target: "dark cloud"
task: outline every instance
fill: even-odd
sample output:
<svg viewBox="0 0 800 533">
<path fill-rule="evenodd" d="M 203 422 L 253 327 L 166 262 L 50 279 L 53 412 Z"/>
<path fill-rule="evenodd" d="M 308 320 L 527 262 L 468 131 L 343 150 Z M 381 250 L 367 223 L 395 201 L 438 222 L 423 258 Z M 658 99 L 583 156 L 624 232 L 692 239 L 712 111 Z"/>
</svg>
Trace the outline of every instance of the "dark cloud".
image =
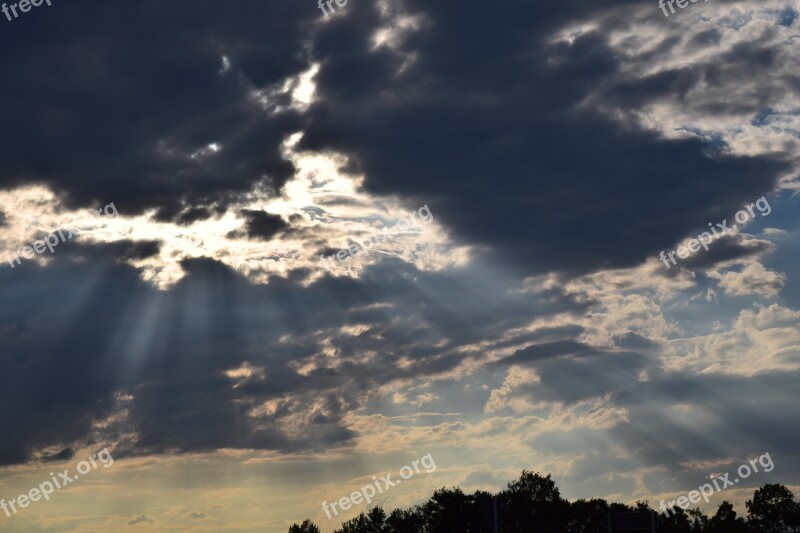
<svg viewBox="0 0 800 533">
<path fill-rule="evenodd" d="M 180 213 L 176 222 L 182 225 L 190 225 L 194 222 L 209 219 L 212 215 L 212 210 L 206 207 L 192 207 L 194 208 L 189 208 Z"/>
<path fill-rule="evenodd" d="M 238 237 L 245 236 L 252 239 L 268 241 L 272 239 L 281 232 L 289 229 L 289 225 L 281 216 L 270 214 L 264 211 L 248 210 L 240 210 L 240 213 L 246 220 L 244 228 L 230 233 L 228 236 L 233 238 Z"/>
<path fill-rule="evenodd" d="M 721 35 L 719 31 L 715 29 L 710 29 L 696 34 L 691 38 L 690 44 L 692 47 L 705 46 L 714 46 L 719 44 L 721 39 Z"/>
<path fill-rule="evenodd" d="M 0 343 L 3 347 L 4 372 L 0 381 L 0 401 L 7 402 L 0 423 L 18 430 L 0 434 L 1 464 L 26 462 L 36 451 L 57 445 L 76 447 L 90 441 L 115 442 L 114 458 L 153 453 L 207 451 L 219 449 L 322 450 L 351 443 L 355 435 L 343 420 L 346 414 L 364 405 L 378 386 L 400 379 L 428 378 L 452 370 L 474 355 L 464 350 L 469 344 L 504 337 L 507 330 L 521 328 L 537 316 L 582 312 L 587 305 L 554 290 L 532 296 L 511 291 L 511 280 L 489 279 L 482 270 L 426 274 L 396 259 L 366 268 L 362 280 L 327 276 L 305 288 L 302 276 L 270 278 L 267 285 L 255 285 L 221 263 L 205 257 L 181 262 L 186 276 L 168 291 L 159 291 L 139 279 L 139 271 L 117 262 L 125 247 L 112 246 L 106 248 L 76 246 L 71 254 L 55 254 L 49 266 L 0 270 L 0 286 L 6 296 L 0 304 Z M 250 377 L 228 376 L 227 371 L 249 367 L 260 372 Z M 126 412 L 98 433 L 95 422 Z M 365 328 L 358 336 L 342 332 L 347 326 Z M 81 305 L 53 307 L 53 302 L 77 302 Z M 308 365 L 313 368 L 301 374 L 297 369 Z M 324 354 L 332 348 L 334 359 Z"/>
<path fill-rule="evenodd" d="M 738 238 L 726 236 L 710 244 L 708 253 L 703 249 L 691 255 L 684 260 L 679 260 L 678 265 L 690 269 L 707 269 L 726 262 L 745 259 L 749 257 L 756 257 L 772 251 L 775 247 L 770 241 L 755 240 L 743 241 Z"/>
<path fill-rule="evenodd" d="M 788 372 L 767 372 L 752 377 L 711 374 L 703 376 L 691 376 L 685 373 L 673 373 L 630 388 L 619 396 L 619 402 L 628 408 L 632 420 L 609 433 L 628 449 L 641 449 L 640 459 L 652 465 L 663 465 L 679 475 L 679 479 L 698 478 L 691 468 L 681 464 L 688 460 L 699 461 L 733 457 L 729 464 L 734 468 L 746 459 L 770 452 L 776 464 L 782 464 L 781 478 L 793 478 L 799 474 L 796 448 L 791 445 L 800 435 L 800 420 L 792 398 L 791 384 L 798 379 L 798 371 Z M 757 486 L 767 482 L 762 476 L 748 480 L 748 486 Z M 685 408 L 681 416 L 675 407 L 692 405 L 692 415 Z"/>
<path fill-rule="evenodd" d="M 621 6 L 595 19 L 599 29 L 585 31 L 570 42 L 551 43 L 550 32 L 572 15 L 578 4 L 514 3 L 504 9 L 490 10 L 458 4 L 410 1 L 393 3 L 420 17 L 423 30 L 409 33 L 396 49 L 367 47 L 374 23 L 366 13 L 340 19 L 320 30 L 313 52 L 322 65 L 318 77 L 321 100 L 312 108 L 301 145 L 309 149 L 335 149 L 351 155 L 366 178 L 365 187 L 376 194 L 399 193 L 437 204 L 439 221 L 454 229 L 456 238 L 485 246 L 525 270 L 586 271 L 637 264 L 665 245 L 682 237 L 701 220 L 720 220 L 734 207 L 771 189 L 789 166 L 776 157 L 737 157 L 714 150 L 711 144 L 697 139 L 669 140 L 631 124 L 609 120 L 601 109 L 638 107 L 669 95 L 681 95 L 710 78 L 716 85 L 744 76 L 747 65 L 756 64 L 767 72 L 774 58 L 764 43 L 743 44 L 729 67 L 704 66 L 667 72 L 626 82 L 607 37 L 626 17 L 612 18 L 626 2 L 603 2 L 592 5 L 599 11 Z M 583 15 L 589 19 L 593 8 L 583 3 Z"/>
<path fill-rule="evenodd" d="M 44 462 L 56 462 L 68 460 L 73 457 L 75 452 L 72 448 L 65 448 L 57 453 L 43 456 L 41 459 Z"/>
<path fill-rule="evenodd" d="M 586 356 L 599 353 L 594 348 L 579 342 L 572 340 L 565 340 L 529 346 L 500 361 L 501 364 L 513 364 L 537 361 L 565 355 L 580 356 Z"/>
<path fill-rule="evenodd" d="M 703 83 L 721 87 L 744 76 L 769 75 L 779 57 L 767 42 L 742 43 L 726 53 L 724 61 L 680 67 L 628 81 L 621 73 L 619 56 L 608 45 L 608 35 L 627 18 L 619 15 L 636 2 L 617 0 L 586 4 L 571 0 L 556 5 L 520 2 L 487 12 L 480 3 L 434 4 L 418 0 L 392 1 L 389 13 L 417 15 L 421 27 L 398 40 L 396 48 L 371 46 L 376 30 L 386 24 L 376 6 L 365 6 L 319 24 L 319 10 L 295 3 L 221 10 L 211 1 L 168 4 L 147 0 L 122 9 L 114 2 L 75 8 L 65 4 L 42 10 L 22 23 L 9 24 L 0 39 L 0 51 L 15 70 L 0 92 L 14 106 L 4 106 L 0 118 L 16 134 L 0 147 L 0 184 L 11 187 L 31 178 L 52 185 L 71 204 L 86 204 L 98 197 L 119 198 L 120 209 L 132 215 L 156 207 L 156 219 L 188 224 L 222 212 L 260 179 L 276 194 L 293 172 L 293 165 L 281 157 L 280 144 L 290 132 L 304 130 L 303 148 L 342 151 L 352 157 L 351 169 L 365 172 L 369 192 L 396 193 L 437 203 L 440 221 L 453 229 L 456 239 L 485 246 L 525 271 L 560 270 L 573 272 L 632 265 L 686 234 L 700 219 L 719 219 L 730 207 L 770 190 L 788 167 L 779 157 L 736 157 L 709 149 L 713 146 L 701 140 L 666 140 L 633 124 L 608 120 L 601 109 L 639 107 L 665 97 L 680 98 Z M 308 69 L 312 62 L 319 62 L 318 101 L 308 113 L 288 110 L 283 81 Z M 577 35 L 570 43 L 551 41 L 552 32 L 578 17 L 595 19 L 598 29 Z M 253 238 L 272 239 L 279 223 L 265 215 L 252 215 L 245 232 Z M 734 99 L 757 112 L 777 93 L 766 90 L 754 100 Z M 720 98 L 702 105 L 733 106 Z M 176 20 L 191 21 L 191 28 L 172 23 Z M 715 40 L 708 31 L 695 38 Z"/>
<path fill-rule="evenodd" d="M 535 369 L 540 381 L 522 386 L 517 392 L 538 401 L 572 403 L 620 392 L 637 381 L 642 371 L 655 366 L 657 359 L 641 353 L 624 351 L 612 351 L 594 348 L 578 342 L 569 340 L 530 346 L 500 361 L 501 364 L 514 364 L 528 366 Z"/>
<path fill-rule="evenodd" d="M 127 525 L 132 526 L 142 523 L 147 523 L 154 524 L 155 520 L 147 514 L 142 514 L 137 517 L 129 521 Z"/>
<path fill-rule="evenodd" d="M 650 354 L 654 354 L 660 351 L 663 347 L 658 343 L 653 341 L 633 332 L 628 332 L 623 335 L 614 338 L 614 343 L 618 347 Z"/>
<path fill-rule="evenodd" d="M 587 425 L 573 429 L 556 429 L 540 433 L 530 441 L 531 447 L 544 456 L 570 457 L 570 470 L 558 479 L 572 485 L 580 496 L 604 491 L 603 484 L 619 476 L 632 482 L 639 479 L 646 494 L 683 493 L 706 482 L 711 472 L 733 472 L 739 466 L 768 452 L 775 465 L 775 472 L 759 472 L 738 486 L 752 489 L 767 483 L 796 478 L 800 473 L 797 450 L 792 444 L 798 437 L 798 414 L 792 398 L 792 385 L 798 378 L 798 372 L 768 372 L 753 376 L 739 376 L 710 373 L 695 375 L 685 372 L 666 373 L 651 369 L 649 379 L 627 379 L 604 404 L 604 409 L 624 409 L 624 416 L 610 428 L 596 428 L 594 416 L 587 416 Z M 533 401 L 543 398 L 536 386 L 517 390 Z M 567 391 L 562 397 L 569 397 L 573 388 L 585 389 L 586 385 L 568 381 L 562 384 Z M 583 375 L 591 389 L 592 376 Z M 576 414 L 585 412 L 585 408 L 576 407 Z M 642 464 L 647 467 L 642 479 Z"/>
<path fill-rule="evenodd" d="M 311 2 L 253 3 L 224 8 L 209 0 L 59 4 L 2 27 L 0 55 L 6 65 L 0 121 L 10 133 L 0 145 L 0 187 L 43 182 L 71 207 L 95 205 L 98 198 L 113 198 L 122 213 L 136 215 L 155 208 L 155 219 L 186 225 L 220 215 L 264 179 L 267 192 L 277 194 L 295 170 L 279 149 L 288 134 L 303 130 L 302 149 L 343 152 L 352 158 L 346 170 L 365 173 L 365 190 L 429 204 L 456 241 L 488 248 L 493 263 L 507 263 L 526 274 L 557 270 L 559 282 L 579 273 L 637 264 L 696 231 L 697 224 L 723 219 L 740 206 L 769 191 L 789 168 L 785 155 L 735 157 L 722 143 L 695 138 L 667 139 L 632 120 L 629 114 L 651 103 L 677 102 L 689 111 L 769 117 L 770 103 L 798 83 L 780 74 L 753 94 L 729 88 L 744 78 L 770 79 L 783 58 L 767 41 L 744 43 L 704 63 L 677 66 L 631 79 L 609 41 L 639 1 L 516 1 L 488 10 L 484 2 L 393 1 L 389 12 L 416 14 L 419 27 L 386 46 L 373 47 L 372 39 L 385 24 L 378 8 L 365 3 L 319 25 L 319 12 Z M 87 443 L 115 442 L 114 457 L 236 449 L 318 452 L 353 444 L 357 436 L 347 422 L 348 414 L 369 404 L 379 387 L 398 380 L 435 378 L 487 356 L 474 346 L 529 346 L 488 367 L 490 372 L 514 364 L 535 370 L 540 382 L 521 385 L 514 394 L 571 408 L 603 399 L 629 416 L 600 439 L 587 430 L 575 430 L 583 446 L 556 431 L 539 436 L 532 444 L 544 452 L 575 451 L 575 477 L 627 472 L 648 463 L 677 469 L 688 458 L 731 457 L 731 446 L 796 459 L 797 428 L 795 372 L 741 377 L 664 371 L 659 364 L 660 344 L 632 332 L 613 337 L 616 347 L 596 347 L 577 341 L 584 329 L 573 324 L 528 331 L 537 318 L 583 316 L 598 302 L 557 286 L 534 294 L 521 291 L 516 277 L 501 278 L 482 256 L 470 266 L 425 273 L 394 259 L 367 267 L 359 279 L 328 275 L 308 285 L 309 271 L 302 268 L 258 286 L 211 257 L 184 260 L 185 278 L 164 292 L 142 281 L 140 271 L 121 263 L 161 253 L 159 241 L 86 244 L 79 239 L 60 248 L 45 268 L 30 261 L 23 270 L 0 267 L 0 428 L 0 466 L 40 459 L 60 460 Z M 685 261 L 686 268 L 702 268 L 766 253 L 771 245 L 725 238 Z M 306 70 L 318 62 L 318 101 L 306 112 L 291 109 L 283 81 Z M 261 211 L 241 211 L 246 224 L 231 235 L 267 241 L 293 229 L 282 217 Z M 721 41 L 718 33 L 708 31 L 692 36 L 668 36 L 643 61 L 658 61 L 687 41 L 708 48 Z M 594 27 L 561 42 L 551 38 L 567 23 L 592 19 Z M 705 410 L 697 421 L 683 417 L 687 405 Z M 128 525 L 155 522 L 143 513 Z M 794 24 L 794 15 L 783 11 L 780 23 Z M 699 86 L 714 96 L 692 99 Z M 349 203 L 332 195 L 329 206 Z"/>
<path fill-rule="evenodd" d="M 767 372 L 754 376 L 739 376 L 714 373 L 695 375 L 685 372 L 664 373 L 650 369 L 649 380 L 627 379 L 618 385 L 609 406 L 626 409 L 626 419 L 607 431 L 585 428 L 567 431 L 547 431 L 530 442 L 539 452 L 583 455 L 573 465 L 569 478 L 577 480 L 613 474 L 632 474 L 643 465 L 669 473 L 665 476 L 647 474 L 647 490 L 656 493 L 672 490 L 685 492 L 686 487 L 698 486 L 711 471 L 691 464 L 726 458 L 728 472 L 747 460 L 769 452 L 776 465 L 784 465 L 779 477 L 786 479 L 799 476 L 796 447 L 792 445 L 800 435 L 800 420 L 792 398 L 792 385 L 798 378 L 798 372 Z M 589 385 L 596 379 L 606 383 L 609 374 L 621 374 L 618 368 L 611 368 L 603 376 L 582 375 Z M 561 397 L 568 398 L 575 387 L 585 390 L 588 386 L 568 381 L 560 383 L 566 390 Z M 770 479 L 764 474 L 749 480 L 746 486 L 759 486 Z M 529 391 L 521 390 L 533 399 L 543 398 L 532 386 Z M 726 471 L 726 466 L 716 464 L 713 471 Z M 618 455 L 620 447 L 629 453 L 624 457 Z"/>
<path fill-rule="evenodd" d="M 286 135 L 300 127 L 299 115 L 292 111 L 266 111 L 254 93 L 263 89 L 266 100 L 286 100 L 279 87 L 284 79 L 304 71 L 309 65 L 300 53 L 309 27 L 318 16 L 315 9 L 293 2 L 271 5 L 253 3 L 228 10 L 211 1 L 165 3 L 153 0 L 123 6 L 120 2 L 69 4 L 60 2 L 4 26 L 0 39 L 0 58 L 14 69 L 0 89 L 3 101 L 14 103 L 0 108 L 0 120 L 11 134 L 0 146 L 0 186 L 10 187 L 32 180 L 53 186 L 68 204 L 90 205 L 95 198 L 115 198 L 117 206 L 127 214 L 137 214 L 148 208 L 158 208 L 161 220 L 176 216 L 183 221 L 204 215 L 195 205 L 225 204 L 263 178 L 267 187 L 277 191 L 292 174 L 294 166 L 280 156 L 279 145 Z"/>
<path fill-rule="evenodd" d="M 161 241 L 136 241 L 125 239 L 111 243 L 95 244 L 82 243 L 80 240 L 76 240 L 73 247 L 64 247 L 65 256 L 90 261 L 106 258 L 113 258 L 119 261 L 136 261 L 146 259 L 157 255 L 160 251 L 162 243 Z"/>
</svg>

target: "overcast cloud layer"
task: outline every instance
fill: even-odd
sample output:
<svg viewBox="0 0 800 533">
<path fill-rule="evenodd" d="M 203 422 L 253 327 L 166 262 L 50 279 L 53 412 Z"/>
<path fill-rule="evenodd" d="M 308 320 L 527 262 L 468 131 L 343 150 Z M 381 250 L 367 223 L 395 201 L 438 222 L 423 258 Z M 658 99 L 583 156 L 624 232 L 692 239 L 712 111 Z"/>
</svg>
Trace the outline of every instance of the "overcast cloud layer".
<svg viewBox="0 0 800 533">
<path fill-rule="evenodd" d="M 566 496 L 657 501 L 695 488 L 712 474 L 769 451 L 777 468 L 724 495 L 739 507 L 755 486 L 772 481 L 799 488 L 797 384 L 800 374 L 800 223 L 796 193 L 800 130 L 797 1 L 700 1 L 666 19 L 656 3 L 615 1 L 503 2 L 351 1 L 326 18 L 311 0 L 284 2 L 138 1 L 54 2 L 8 22 L 1 15 L 0 158 L 0 362 L 0 497 L 21 493 L 52 470 L 109 445 L 118 463 L 63 500 L 0 522 L 7 531 L 94 531 L 178 527 L 191 531 L 284 531 L 307 516 L 331 529 L 318 506 L 365 476 L 389 471 L 432 451 L 441 469 L 381 502 L 389 507 L 414 504 L 433 488 L 457 484 L 468 490 L 499 488 L 523 469 L 551 472 Z M 720 222 L 736 223 L 735 213 L 763 197 L 770 207 L 668 270 L 658 257 Z M 9 258 L 55 229 L 80 229 L 75 238 L 11 267 Z M 344 262 L 324 258 L 389 229 L 377 252 L 354 254 Z M 120 217 L 92 214 L 112 201 Z M 411 228 L 397 225 L 414 212 Z"/>
</svg>

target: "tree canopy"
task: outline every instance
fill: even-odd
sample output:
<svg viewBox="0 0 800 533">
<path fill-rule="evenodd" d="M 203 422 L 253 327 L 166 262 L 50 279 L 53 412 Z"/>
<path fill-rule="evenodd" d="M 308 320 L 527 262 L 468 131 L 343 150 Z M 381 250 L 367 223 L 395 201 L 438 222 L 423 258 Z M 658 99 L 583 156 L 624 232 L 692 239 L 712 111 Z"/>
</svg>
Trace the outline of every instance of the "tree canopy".
<svg viewBox="0 0 800 533">
<path fill-rule="evenodd" d="M 468 495 L 457 487 L 437 489 L 426 502 L 408 509 L 395 509 L 389 515 L 380 507 L 374 507 L 343 523 L 334 533 L 491 533 L 495 503 L 498 511 L 498 524 L 500 533 L 607 533 L 606 518 L 608 514 L 652 510 L 648 502 L 637 502 L 635 506 L 612 502 L 597 498 L 581 499 L 571 502 L 562 498 L 552 477 L 524 470 L 518 479 L 508 483 L 507 489 L 496 494 L 480 491 Z M 730 502 L 722 501 L 714 515 L 709 518 L 698 508 L 685 510 L 676 507 L 668 514 L 658 514 L 658 533 L 800 533 L 800 507 L 789 488 L 779 484 L 766 484 L 754 492 L 753 499 L 746 502 L 747 518 L 739 517 Z M 300 525 L 294 524 L 289 529 L 289 533 L 320 533 L 320 529 L 308 519 Z"/>
</svg>

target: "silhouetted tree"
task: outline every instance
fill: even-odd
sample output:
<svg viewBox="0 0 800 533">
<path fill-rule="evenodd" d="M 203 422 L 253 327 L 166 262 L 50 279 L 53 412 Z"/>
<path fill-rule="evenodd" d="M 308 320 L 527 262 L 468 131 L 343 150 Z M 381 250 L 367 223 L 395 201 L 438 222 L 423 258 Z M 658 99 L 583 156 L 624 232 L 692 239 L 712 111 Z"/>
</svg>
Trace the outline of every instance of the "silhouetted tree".
<svg viewBox="0 0 800 533">
<path fill-rule="evenodd" d="M 800 506 L 795 502 L 793 493 L 785 486 L 778 484 L 767 484 L 755 491 L 753 500 L 745 502 L 748 513 L 748 522 L 754 528 L 763 533 L 794 533 L 800 531 Z"/>
<path fill-rule="evenodd" d="M 720 505 L 714 516 L 708 521 L 708 525 L 704 531 L 707 533 L 747 533 L 752 531 L 745 523 L 742 518 L 737 518 L 737 514 L 733 508 L 733 505 L 727 501 L 723 501 Z"/>
<path fill-rule="evenodd" d="M 609 513 L 628 513 L 636 511 L 634 508 L 624 504 L 613 502 L 609 504 Z"/>
<path fill-rule="evenodd" d="M 417 506 L 411 510 L 405 510 L 397 509 L 393 511 L 386 521 L 387 527 L 387 533 L 419 533 L 423 531 L 426 523 L 425 517 Z"/>
<path fill-rule="evenodd" d="M 688 514 L 681 508 L 674 506 L 669 515 L 665 513 L 659 516 L 659 533 L 693 533 L 693 529 Z"/>
<path fill-rule="evenodd" d="M 508 483 L 508 488 L 495 496 L 500 517 L 499 528 L 502 533 L 608 533 L 607 517 L 609 513 L 651 512 L 648 501 L 637 501 L 634 507 L 601 499 L 579 500 L 571 503 L 563 499 L 550 475 L 544 477 L 537 473 L 523 471 L 519 479 Z M 375 507 L 345 522 L 333 533 L 491 533 L 492 527 L 493 494 L 478 490 L 473 495 L 465 494 L 460 488 L 443 488 L 435 491 L 427 502 L 409 509 L 395 509 L 388 517 L 382 507 Z M 731 503 L 723 500 L 713 517 L 709 518 L 698 509 L 684 510 L 675 506 L 669 515 L 659 514 L 658 533 L 800 533 L 800 504 L 796 503 L 792 492 L 784 486 L 767 484 L 755 491 L 752 501 L 746 503 L 749 515 L 747 521 L 737 516 Z M 308 519 L 300 525 L 294 524 L 289 528 L 289 533 L 321 533 L 319 528 Z"/>
<path fill-rule="evenodd" d="M 293 524 L 289 529 L 288 533 L 321 533 L 320 529 L 312 522 L 306 518 L 301 525 Z"/>
<path fill-rule="evenodd" d="M 692 531 L 699 533 L 705 532 L 708 525 L 708 517 L 702 513 L 702 511 L 698 508 L 693 509 L 689 509 L 687 512 L 691 519 L 690 519 L 692 526 Z"/>
<path fill-rule="evenodd" d="M 533 472 L 523 471 L 519 479 L 508 484 L 508 489 L 501 494 L 508 498 L 507 508 L 504 514 L 501 530 L 505 533 L 560 533 L 565 532 L 566 523 L 568 519 L 569 503 L 561 498 L 559 491 L 549 474 L 545 477 Z"/>
<path fill-rule="evenodd" d="M 572 533 L 593 533 L 604 530 L 603 526 L 606 522 L 607 516 L 609 512 L 609 505 L 604 499 L 594 499 L 588 500 L 580 499 L 570 504 L 569 517 L 567 524 L 566 530 Z"/>
<path fill-rule="evenodd" d="M 464 494 L 459 488 L 449 489 L 442 488 L 436 491 L 429 501 L 422 505 L 421 509 L 426 521 L 426 533 L 451 533 L 455 532 L 472 533 L 489 533 L 490 529 L 481 514 L 476 500 L 474 496 Z"/>
<path fill-rule="evenodd" d="M 342 528 L 333 533 L 387 533 L 387 528 L 385 524 L 386 515 L 381 507 L 375 507 L 366 514 L 362 513 L 356 517 L 342 524 Z"/>
</svg>

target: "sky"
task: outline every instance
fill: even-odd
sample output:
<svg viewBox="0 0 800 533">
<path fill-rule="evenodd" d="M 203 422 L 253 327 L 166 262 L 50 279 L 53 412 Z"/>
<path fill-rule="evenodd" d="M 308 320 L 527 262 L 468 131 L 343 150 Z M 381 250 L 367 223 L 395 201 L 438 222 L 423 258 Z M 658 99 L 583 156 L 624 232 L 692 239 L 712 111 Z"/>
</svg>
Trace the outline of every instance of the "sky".
<svg viewBox="0 0 800 533">
<path fill-rule="evenodd" d="M 440 486 L 497 491 L 526 469 L 551 474 L 566 499 L 601 497 L 627 503 L 673 499 L 768 452 L 776 467 L 743 480 L 699 506 L 711 512 L 726 498 L 741 512 L 757 486 L 778 482 L 800 492 L 798 381 L 800 377 L 800 178 L 800 117 L 797 0 L 710 0 L 662 10 L 656 0 L 354 1 L 322 11 L 312 0 L 54 1 L 0 18 L 0 246 L 0 498 L 9 501 L 106 450 L 84 476 L 13 513 L 0 512 L 0 529 L 11 532 L 210 531 L 281 533 L 308 517 L 328 531 L 369 507 L 363 503 L 329 520 L 321 506 L 429 454 L 436 462 L 374 501 L 388 509 L 421 503 Z"/>
</svg>

